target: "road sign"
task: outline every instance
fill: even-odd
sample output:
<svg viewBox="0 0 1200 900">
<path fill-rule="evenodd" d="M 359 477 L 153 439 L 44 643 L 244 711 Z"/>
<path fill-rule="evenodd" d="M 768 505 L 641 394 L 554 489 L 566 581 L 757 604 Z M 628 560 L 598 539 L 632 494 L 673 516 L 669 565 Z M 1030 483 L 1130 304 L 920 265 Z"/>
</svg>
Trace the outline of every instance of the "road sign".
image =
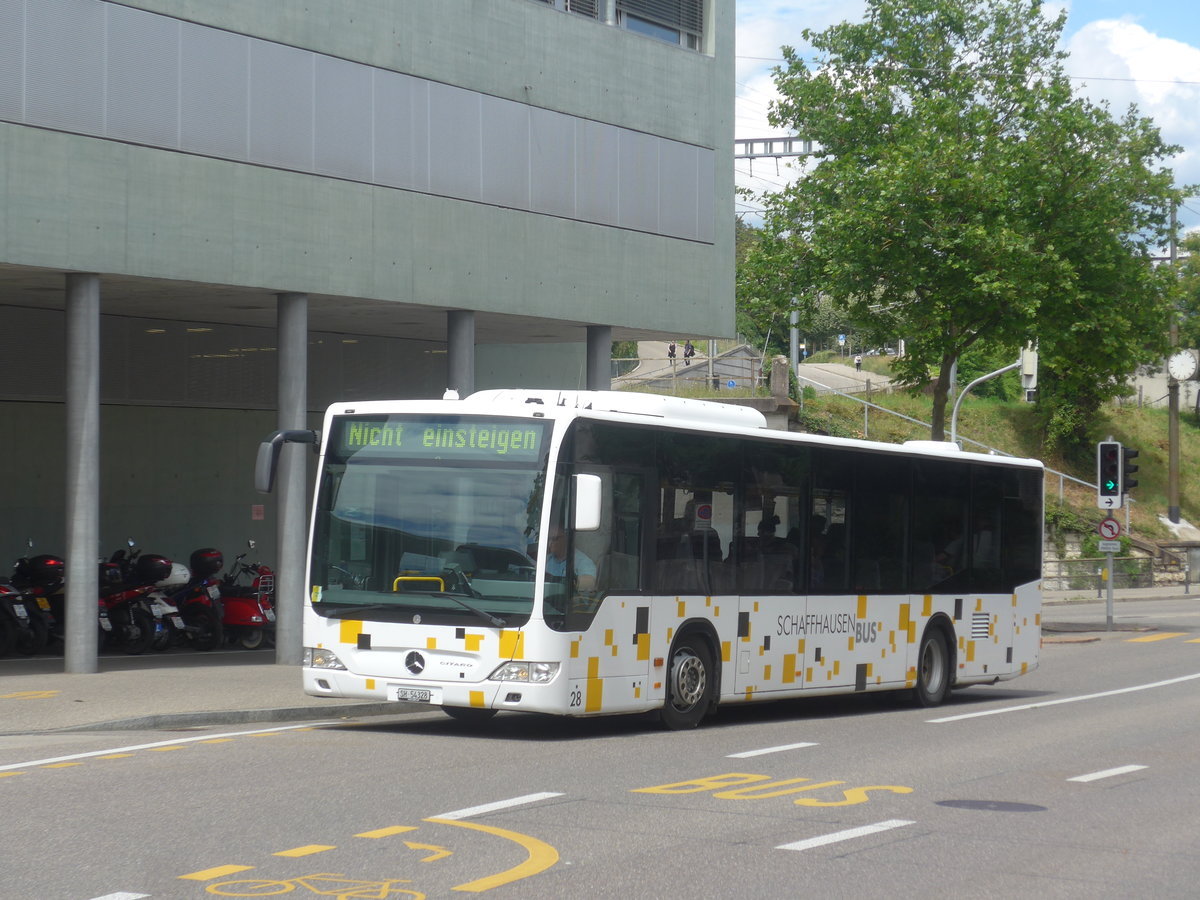
<svg viewBox="0 0 1200 900">
<path fill-rule="evenodd" d="M 1116 553 L 1121 551 L 1121 542 L 1118 540 L 1102 540 L 1098 542 L 1098 548 L 1100 552 L 1109 553 Z"/>
<path fill-rule="evenodd" d="M 1101 538 L 1107 541 L 1115 540 L 1121 534 L 1121 527 L 1118 521 L 1110 517 L 1101 521 L 1098 526 L 1098 532 Z"/>
</svg>

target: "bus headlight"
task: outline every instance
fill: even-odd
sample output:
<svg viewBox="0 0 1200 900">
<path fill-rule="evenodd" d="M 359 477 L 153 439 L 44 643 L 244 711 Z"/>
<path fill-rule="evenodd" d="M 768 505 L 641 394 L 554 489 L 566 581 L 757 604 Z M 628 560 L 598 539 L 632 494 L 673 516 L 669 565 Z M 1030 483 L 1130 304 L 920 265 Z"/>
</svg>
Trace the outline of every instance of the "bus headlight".
<svg viewBox="0 0 1200 900">
<path fill-rule="evenodd" d="M 303 660 L 302 665 L 306 667 L 341 670 L 346 670 L 346 666 L 340 661 L 336 655 L 327 649 L 305 647 L 303 653 Z"/>
<path fill-rule="evenodd" d="M 489 676 L 489 680 L 543 684 L 548 683 L 553 680 L 557 673 L 560 664 L 556 662 L 508 662 L 499 667 Z"/>
</svg>

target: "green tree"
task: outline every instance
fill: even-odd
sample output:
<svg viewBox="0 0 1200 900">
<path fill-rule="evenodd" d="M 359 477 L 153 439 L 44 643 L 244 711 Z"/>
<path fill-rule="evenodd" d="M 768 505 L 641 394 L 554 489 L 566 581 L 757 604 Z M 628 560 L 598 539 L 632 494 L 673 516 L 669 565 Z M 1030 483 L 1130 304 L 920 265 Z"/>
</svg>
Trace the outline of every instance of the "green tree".
<svg viewBox="0 0 1200 900">
<path fill-rule="evenodd" d="M 1178 295 L 1177 306 L 1179 310 L 1179 336 L 1180 346 L 1190 348 L 1200 347 L 1200 230 L 1187 235 L 1180 246 L 1183 253 L 1177 261 Z"/>
<path fill-rule="evenodd" d="M 786 64 L 775 72 L 782 99 L 772 108 L 771 123 L 818 142 L 820 152 L 793 185 L 765 197 L 765 232 L 747 262 L 745 280 L 778 305 L 797 297 L 828 296 L 862 332 L 881 342 L 904 335 L 908 354 L 897 362 L 897 374 L 914 386 L 932 385 L 934 439 L 943 439 L 951 371 L 958 358 L 981 342 L 1010 350 L 1011 361 L 1027 339 L 1039 339 L 1049 434 L 1062 438 L 1070 429 L 1054 418 L 1060 406 L 1090 410 L 1122 389 L 1125 375 L 1162 351 L 1166 330 L 1166 281 L 1151 266 L 1152 249 L 1166 242 L 1169 206 L 1176 200 L 1171 174 L 1159 162 L 1179 149 L 1164 145 L 1154 124 L 1131 109 L 1122 119 L 1072 92 L 1058 47 L 1066 13 L 1050 20 L 1038 0 L 868 0 L 866 20 L 803 33 L 821 59 L 812 69 L 792 48 L 783 48 Z"/>
</svg>

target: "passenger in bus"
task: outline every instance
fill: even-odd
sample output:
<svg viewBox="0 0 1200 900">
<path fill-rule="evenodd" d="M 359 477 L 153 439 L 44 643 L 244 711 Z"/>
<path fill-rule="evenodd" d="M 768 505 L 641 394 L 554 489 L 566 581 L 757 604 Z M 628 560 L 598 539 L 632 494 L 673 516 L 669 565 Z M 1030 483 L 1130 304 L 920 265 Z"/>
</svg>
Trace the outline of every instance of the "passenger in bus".
<svg viewBox="0 0 1200 900">
<path fill-rule="evenodd" d="M 780 520 L 778 516 L 772 515 L 763 518 L 757 526 L 758 542 L 757 546 L 763 562 L 764 576 L 764 589 L 793 591 L 799 572 L 799 553 L 794 545 L 776 535 L 776 530 Z"/>
<path fill-rule="evenodd" d="M 546 573 L 551 576 L 562 577 L 566 575 L 567 565 L 567 539 L 562 526 L 556 523 L 551 526 L 547 542 L 549 554 L 546 563 Z M 573 567 L 575 578 L 575 589 L 582 591 L 595 590 L 597 569 L 595 563 L 579 549 L 575 549 L 573 556 Z"/>
</svg>

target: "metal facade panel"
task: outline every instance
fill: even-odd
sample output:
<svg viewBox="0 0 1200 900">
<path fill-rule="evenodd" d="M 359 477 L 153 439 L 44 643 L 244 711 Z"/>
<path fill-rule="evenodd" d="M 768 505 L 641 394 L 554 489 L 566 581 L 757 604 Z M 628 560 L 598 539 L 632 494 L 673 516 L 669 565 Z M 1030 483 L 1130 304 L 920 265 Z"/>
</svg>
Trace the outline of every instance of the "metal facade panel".
<svg viewBox="0 0 1200 900">
<path fill-rule="evenodd" d="M 659 226 L 663 233 L 682 238 L 693 239 L 697 238 L 698 149 L 690 145 L 660 140 L 659 145 L 658 179 L 660 188 Z"/>
<path fill-rule="evenodd" d="M 39 0 L 26 6 L 25 120 L 32 124 L 87 134 L 102 135 L 104 131 L 104 63 L 103 24 L 106 5 L 86 0 Z"/>
<path fill-rule="evenodd" d="M 414 190 L 428 190 L 428 82 L 385 70 L 373 70 L 374 98 L 373 111 L 374 181 L 379 184 Z"/>
<path fill-rule="evenodd" d="M 188 151 L 235 160 L 245 160 L 248 156 L 248 100 L 246 87 L 249 75 L 249 38 L 183 22 L 181 37 L 181 145 Z"/>
<path fill-rule="evenodd" d="M 0 118 L 18 122 L 23 119 L 25 16 L 24 11 L 25 0 L 0 0 Z"/>
<path fill-rule="evenodd" d="M 108 9 L 105 37 L 107 45 L 106 88 L 106 137 L 174 149 L 179 146 L 179 46 L 181 25 L 179 21 L 112 4 Z"/>
<path fill-rule="evenodd" d="M 506 100 L 481 95 L 481 184 L 483 201 L 515 209 L 530 209 L 530 118 L 529 107 Z"/>
<path fill-rule="evenodd" d="M 618 224 L 619 144 L 621 130 L 613 126 L 577 119 L 575 123 L 576 135 L 576 214 L 578 218 L 606 225 Z"/>
<path fill-rule="evenodd" d="M 373 148 L 372 70 L 366 66 L 317 54 L 315 61 L 314 161 L 316 170 L 324 174 L 370 182 L 373 176 L 372 155 Z"/>
<path fill-rule="evenodd" d="M 623 130 L 619 140 L 619 212 L 618 223 L 623 227 L 655 233 L 659 227 L 659 146 L 663 142 L 648 135 Z"/>
<path fill-rule="evenodd" d="M 563 114 L 530 107 L 530 200 L 532 208 L 539 212 L 569 218 L 576 216 L 575 197 L 575 169 L 577 161 L 575 119 Z"/>
<path fill-rule="evenodd" d="M 469 200 L 480 200 L 482 195 L 481 178 L 481 160 L 482 154 L 480 112 L 481 94 L 448 85 L 429 83 L 429 154 L 430 190 L 437 194 Z"/>
<path fill-rule="evenodd" d="M 697 184 L 697 217 L 698 227 L 696 238 L 701 241 L 711 243 L 715 241 L 715 203 L 717 179 L 715 152 L 707 149 L 698 149 L 697 154 L 698 173 Z"/>
<path fill-rule="evenodd" d="M 314 88 L 314 53 L 255 39 L 250 40 L 250 70 L 249 159 L 257 163 L 309 171 L 313 168 Z"/>
</svg>

